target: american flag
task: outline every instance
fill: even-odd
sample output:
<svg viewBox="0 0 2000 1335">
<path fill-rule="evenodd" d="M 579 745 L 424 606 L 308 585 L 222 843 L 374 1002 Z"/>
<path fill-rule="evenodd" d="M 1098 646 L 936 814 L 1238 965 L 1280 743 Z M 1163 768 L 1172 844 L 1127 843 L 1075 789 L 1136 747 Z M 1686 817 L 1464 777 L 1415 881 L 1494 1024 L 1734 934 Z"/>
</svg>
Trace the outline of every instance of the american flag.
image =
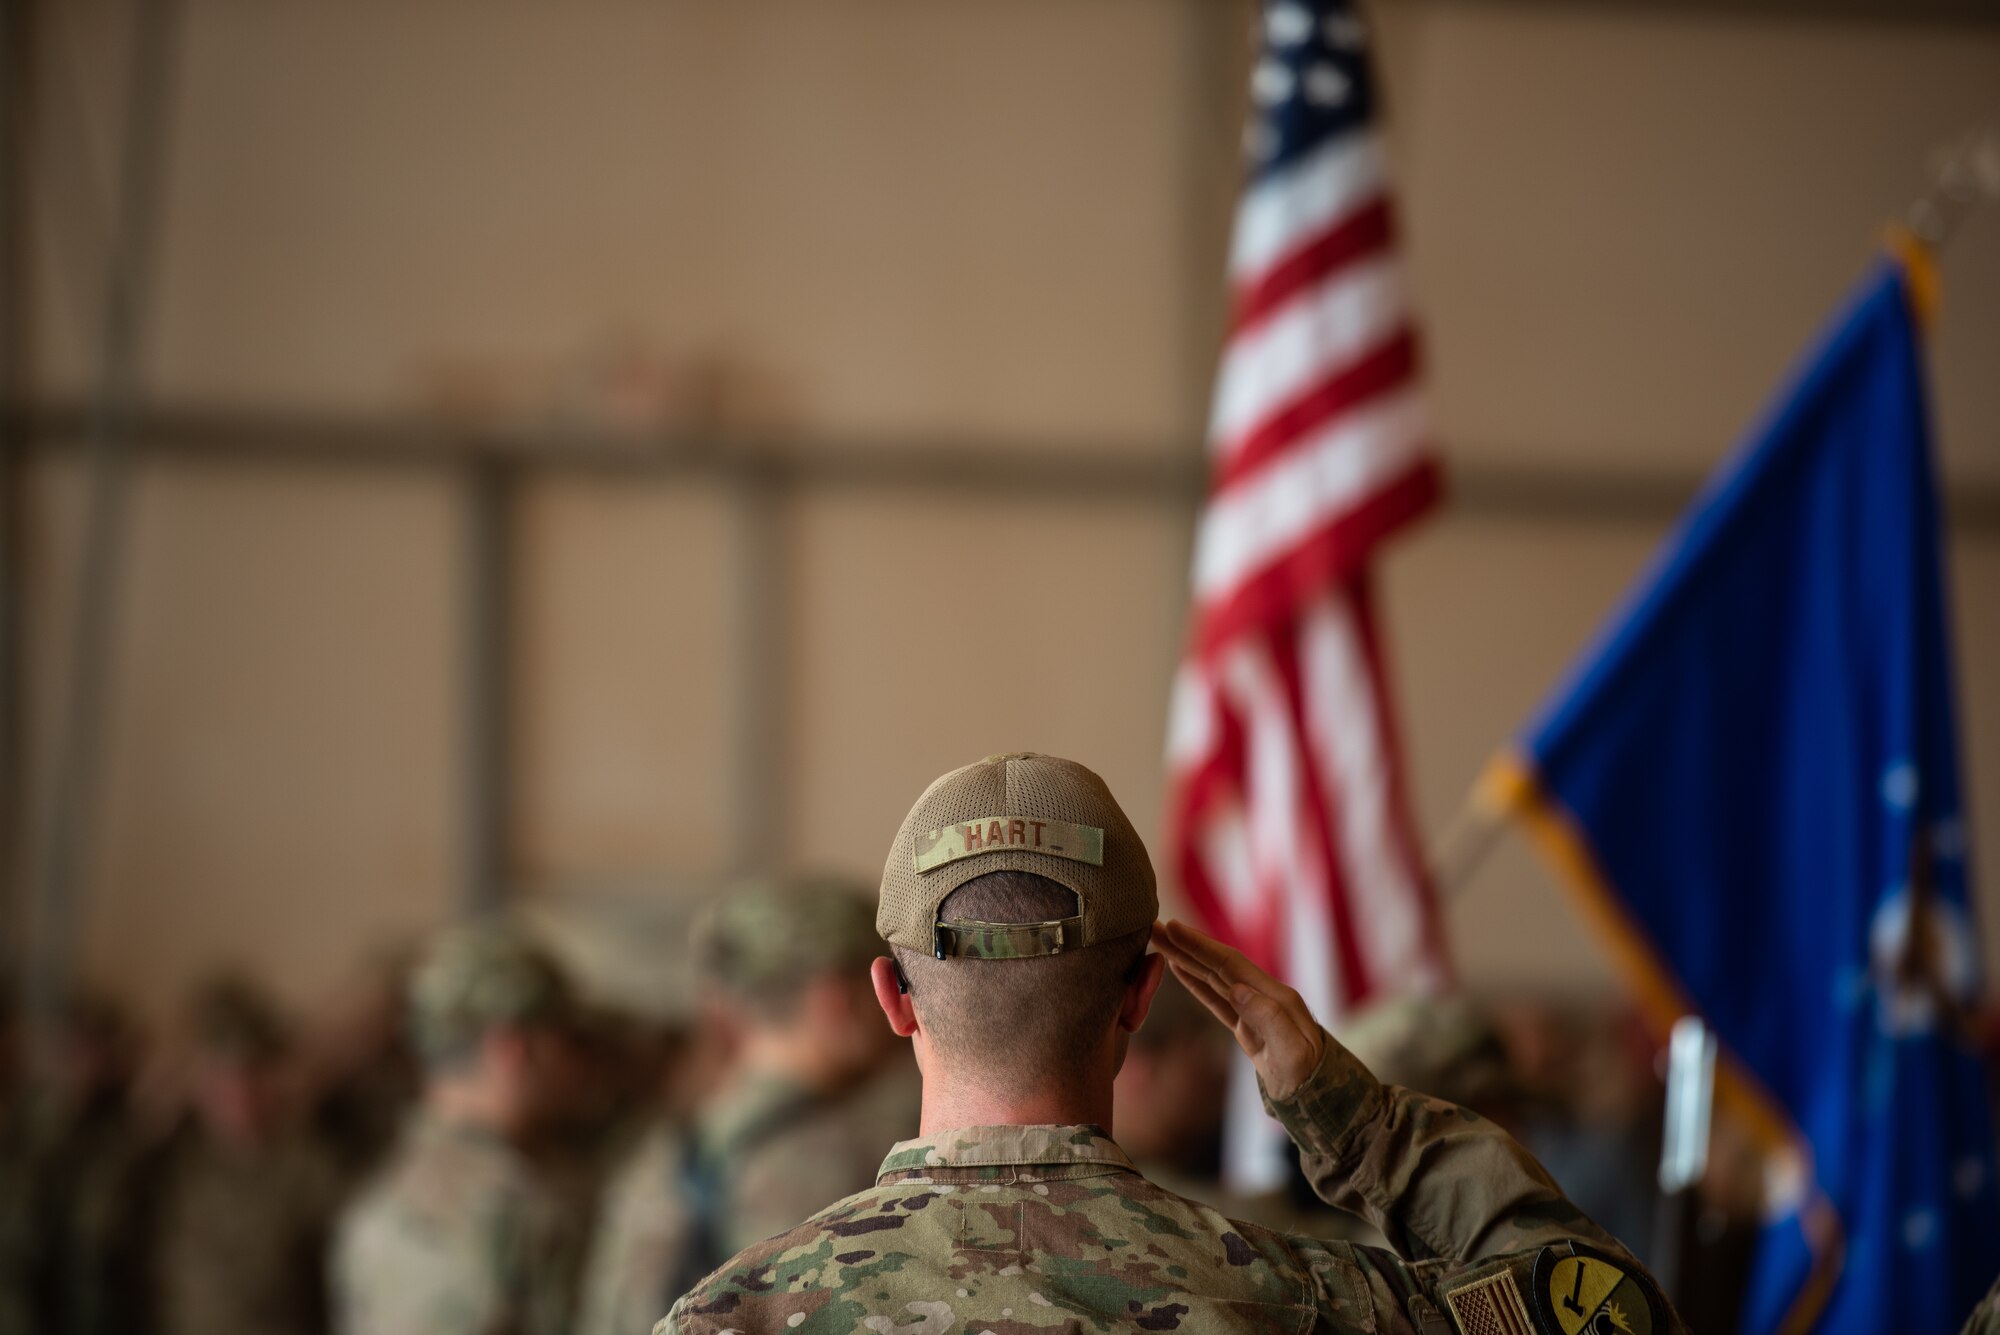
<svg viewBox="0 0 2000 1335">
<path fill-rule="evenodd" d="M 1420 393 L 1413 313 L 1397 256 L 1364 22 L 1348 4 L 1274 0 L 1265 6 L 1246 145 L 1249 166 L 1228 264 L 1234 316 L 1215 391 L 1209 437 L 1211 484 L 1194 545 L 1192 642 L 1175 684 L 1169 739 L 1172 837 L 1183 889 L 1208 926 L 1297 988 L 1320 1018 L 1331 1021 L 1374 998 L 1441 987 L 1450 974 L 1434 900 L 1408 816 L 1392 704 L 1367 566 L 1376 543 L 1434 503 L 1441 483 Z"/>
</svg>

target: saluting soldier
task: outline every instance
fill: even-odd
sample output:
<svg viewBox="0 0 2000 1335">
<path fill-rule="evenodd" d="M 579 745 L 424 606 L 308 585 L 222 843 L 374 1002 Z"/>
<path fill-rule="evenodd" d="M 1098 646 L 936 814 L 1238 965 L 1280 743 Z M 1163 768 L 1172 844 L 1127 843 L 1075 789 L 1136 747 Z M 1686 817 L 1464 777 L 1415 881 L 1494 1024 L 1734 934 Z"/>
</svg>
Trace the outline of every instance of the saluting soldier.
<svg viewBox="0 0 2000 1335">
<path fill-rule="evenodd" d="M 1644 1335 L 1684 1330 L 1636 1259 L 1574 1207 L 1527 1153 L 1496 1126 L 1459 1107 L 1381 1083 L 1322 1029 L 1296 994 L 1234 951 L 1175 923 L 1153 932 L 1158 897 L 1146 850 L 1103 782 L 1080 764 L 1016 753 L 961 768 L 932 783 L 904 820 L 884 866 L 877 926 L 895 954 L 871 966 L 876 997 L 896 1032 L 911 1039 L 924 1081 L 920 1136 L 893 1147 L 874 1186 L 737 1255 L 674 1304 L 655 1335 L 873 1330 L 909 1333 L 1146 1330 Z M 1167 966 L 1233 1033 L 1255 1066 L 1269 1107 L 1292 1135 L 1316 1191 L 1331 1204 L 1369 1217 L 1395 1250 L 1289 1235 L 1232 1220 L 1147 1182 L 1111 1137 L 1114 1074 Z"/>
</svg>

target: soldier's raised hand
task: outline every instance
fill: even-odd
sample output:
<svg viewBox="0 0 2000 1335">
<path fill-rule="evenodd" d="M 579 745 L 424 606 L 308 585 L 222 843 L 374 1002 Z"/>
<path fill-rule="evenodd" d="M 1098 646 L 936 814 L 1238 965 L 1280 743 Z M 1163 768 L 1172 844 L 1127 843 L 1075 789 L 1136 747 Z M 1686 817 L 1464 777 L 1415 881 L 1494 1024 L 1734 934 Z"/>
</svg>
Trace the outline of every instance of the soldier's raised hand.
<svg viewBox="0 0 2000 1335">
<path fill-rule="evenodd" d="M 1267 1094 L 1276 1101 L 1290 1096 L 1315 1070 L 1324 1052 L 1324 1031 L 1297 992 L 1258 967 L 1244 954 L 1176 920 L 1156 924 L 1152 941 L 1182 984 L 1229 1029 L 1254 1066 Z"/>
</svg>

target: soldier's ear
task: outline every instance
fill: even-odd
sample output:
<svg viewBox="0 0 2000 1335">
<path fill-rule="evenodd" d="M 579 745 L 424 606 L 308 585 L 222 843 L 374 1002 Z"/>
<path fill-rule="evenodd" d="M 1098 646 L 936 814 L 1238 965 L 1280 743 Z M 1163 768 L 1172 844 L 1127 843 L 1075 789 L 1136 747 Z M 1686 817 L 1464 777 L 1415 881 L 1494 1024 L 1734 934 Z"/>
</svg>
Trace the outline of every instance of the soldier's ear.
<svg viewBox="0 0 2000 1335">
<path fill-rule="evenodd" d="M 916 1014 L 913 1002 L 896 961 L 885 956 L 876 958 L 871 965 L 871 979 L 876 999 L 894 1033 L 902 1037 L 911 1037 L 917 1030 Z"/>
</svg>

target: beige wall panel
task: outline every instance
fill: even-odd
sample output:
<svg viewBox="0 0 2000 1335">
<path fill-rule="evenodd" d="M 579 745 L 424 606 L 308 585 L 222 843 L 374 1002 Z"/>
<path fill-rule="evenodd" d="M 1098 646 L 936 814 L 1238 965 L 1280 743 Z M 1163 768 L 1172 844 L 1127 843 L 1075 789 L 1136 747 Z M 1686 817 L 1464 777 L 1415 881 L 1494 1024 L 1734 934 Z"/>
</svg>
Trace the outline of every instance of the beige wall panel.
<svg viewBox="0 0 2000 1335">
<path fill-rule="evenodd" d="M 1530 720 L 1644 568 L 1666 527 L 1615 521 L 1541 521 L 1453 516 L 1424 527 L 1386 562 L 1385 599 L 1422 826 L 1435 839 L 1458 812 L 1484 763 Z M 1519 833 L 1510 831 L 1494 856 L 1447 906 L 1452 938 L 1468 980 L 1495 987 L 1610 984 L 1610 968 L 1547 867 Z M 1975 848 L 2000 849 L 2000 700 L 1988 686 L 2000 672 L 2000 543 L 1964 540 L 1954 550 L 1963 761 L 1968 768 Z M 1988 912 L 1984 926 L 1987 958 L 2000 967 L 2000 913 Z"/>
<path fill-rule="evenodd" d="M 949 768 L 1001 751 L 1031 749 L 1069 755 L 1099 770 L 1154 850 L 1164 802 L 1161 759 L 1167 694 L 1183 607 L 1184 521 L 1157 508 L 977 500 L 913 491 L 830 496 L 800 506 L 793 563 L 798 597 L 794 652 L 792 818 L 786 822 L 784 854 L 794 865 L 836 865 L 876 877 L 898 821 L 928 782 Z"/>
<path fill-rule="evenodd" d="M 66 0 L 60 5 L 37 6 L 32 18 L 34 78 L 23 81 L 38 103 L 18 127 L 25 148 L 12 170 L 24 172 L 18 225 L 25 262 L 20 267 L 27 347 L 21 352 L 30 383 L 79 391 L 97 365 L 102 277 L 114 225 L 108 207 L 122 125 L 118 118 L 122 87 L 132 57 L 133 9 L 114 0 Z"/>
<path fill-rule="evenodd" d="M 1446 829 L 1485 763 L 1526 721 L 1642 566 L 1659 533 L 1617 522 L 1531 523 L 1451 515 L 1425 525 L 1395 547 L 1385 565 L 1382 587 L 1393 667 L 1400 683 L 1403 726 L 1421 827 L 1432 842 Z M 1483 987 L 1591 986 L 1610 982 L 1609 966 L 1532 850 L 1510 833 L 1493 856 L 1446 904 L 1450 938 L 1467 981 Z"/>
<path fill-rule="evenodd" d="M 1186 373 L 1222 259 L 1197 201 L 1234 194 L 1232 155 L 1186 144 L 1189 100 L 1213 94 L 1186 65 L 1193 6 L 1152 0 L 784 0 L 764 5 L 639 0 L 189 3 L 153 363 L 164 397 L 381 412 L 422 404 L 440 369 L 487 369 L 526 405 L 615 346 L 742 367 L 745 418 L 849 437 L 1074 441 L 1134 450 L 1170 448 L 1197 392 Z M 1444 440 L 1459 464 L 1692 473 L 1719 459 L 1865 264 L 1876 226 L 1920 189 L 1928 147 L 1991 109 L 2000 37 L 1990 28 L 1753 18 L 1703 8 L 1392 0 L 1381 12 L 1399 168 Z M 443 913 L 453 880 L 457 496 L 443 477 L 177 465 L 148 471 L 137 493 L 86 964 L 156 1008 L 212 962 L 250 958 L 294 992 L 318 990 L 368 942 Z M 1165 695 L 1179 642 L 1191 515 L 1170 507 L 889 489 L 814 493 L 789 508 L 788 783 L 772 816 L 775 857 L 872 873 L 907 802 L 942 768 L 1016 745 L 1071 752 L 1097 765 L 1158 844 Z M 513 857 L 528 886 L 699 876 L 725 856 L 734 755 L 730 512 L 716 494 L 630 479 L 536 480 L 522 499 Z M 1665 524 L 1449 515 L 1422 528 L 1387 559 L 1384 592 L 1425 828 L 1440 831 L 1489 753 L 1527 718 L 1639 570 Z M 1511 838 L 1449 913 L 1469 978 L 1493 986 L 1610 979 L 1537 860 Z M 1954 475 L 1999 483 L 2000 231 L 1979 216 L 1952 250 L 1934 368 Z M 1976 840 L 1994 864 L 2000 831 L 2000 542 L 1958 545 L 1957 622 Z M 69 462 L 37 467 L 31 501 L 35 760 L 47 765 L 80 490 Z M 46 378 L 75 389 L 87 364 L 90 237 L 43 184 L 34 257 Z M 124 10 L 78 0 L 42 9 L 86 68 L 80 180 L 107 179 Z"/>
<path fill-rule="evenodd" d="M 142 469 L 134 488 L 105 739 L 103 775 L 81 938 L 83 972 L 159 1014 L 203 971 L 230 963 L 248 968 L 295 1000 L 314 998 L 347 977 L 365 953 L 444 915 L 454 886 L 453 830 L 454 516 L 451 491 L 433 475 L 340 473 L 176 464 Z M 38 771 L 46 776 L 58 697 L 52 678 L 67 674 L 67 590 L 73 587 L 82 471 L 73 460 L 35 470 L 33 697 Z"/>
<path fill-rule="evenodd" d="M 1183 409 L 1181 120 L 1188 63 L 1178 40 L 1184 7 L 1151 0 L 1036 0 L 941 6 L 914 0 L 785 0 L 772 4 L 506 0 L 257 4 L 198 0 L 187 7 L 156 345 L 159 387 L 173 397 L 384 410 L 418 401 L 426 375 L 453 365 L 503 373 L 513 394 L 619 347 L 729 359 L 744 369 L 750 416 L 840 431 L 1103 438 L 1109 445 L 1155 446 Z M 79 346 L 65 339 L 50 374 L 66 386 L 80 382 Z"/>
<path fill-rule="evenodd" d="M 544 474 L 525 486 L 520 502 L 514 715 L 518 730 L 512 850 L 517 877 L 527 886 L 571 887 L 607 878 L 714 868 L 728 855 L 735 687 L 733 524 L 727 498 L 716 489 L 622 477 L 564 479 Z"/>
<path fill-rule="evenodd" d="M 1730 15 L 1713 7 L 1457 3 L 1386 5 L 1402 85 L 1390 88 L 1412 249 L 1433 359 L 1441 433 L 1462 460 L 1490 463 L 1534 459 L 1599 470 L 1699 470 L 1721 457 L 1868 263 L 1879 229 L 1925 187 L 1931 148 L 1994 113 L 2000 34 L 1992 25 L 1895 24 Z M 1991 448 L 2000 414 L 2000 379 L 1988 373 L 2000 341 L 2000 227 L 1973 217 L 1946 258 L 1947 301 L 1936 361 L 1946 451 L 1957 474 L 2000 480 L 2000 453 Z"/>
</svg>

